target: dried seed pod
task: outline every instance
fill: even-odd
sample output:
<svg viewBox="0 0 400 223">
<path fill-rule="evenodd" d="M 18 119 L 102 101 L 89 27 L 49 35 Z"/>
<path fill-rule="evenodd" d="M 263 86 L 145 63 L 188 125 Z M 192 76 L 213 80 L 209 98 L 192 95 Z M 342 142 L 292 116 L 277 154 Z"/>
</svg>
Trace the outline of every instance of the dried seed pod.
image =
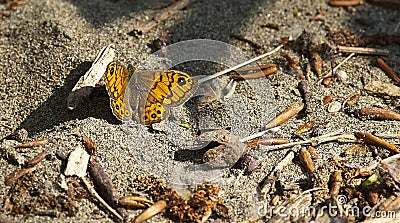
<svg viewBox="0 0 400 223">
<path fill-rule="evenodd" d="M 397 146 L 386 141 L 380 138 L 368 133 L 359 132 L 355 132 L 356 137 L 362 140 L 367 144 L 377 146 L 388 150 L 395 153 L 399 153 Z"/>
<path fill-rule="evenodd" d="M 260 138 L 262 139 L 257 139 L 247 142 L 246 147 L 251 148 L 256 148 L 259 144 L 264 145 L 277 145 L 289 143 L 290 142 L 286 139 L 282 138 Z"/>
<path fill-rule="evenodd" d="M 305 80 L 301 80 L 298 84 L 298 89 L 301 94 L 305 108 L 305 113 L 311 113 L 312 111 L 311 104 L 310 99 L 311 101 L 311 94 L 309 90 L 307 82 Z"/>
<path fill-rule="evenodd" d="M 44 145 L 48 144 L 50 140 L 47 138 L 43 138 L 41 139 L 40 139 L 24 143 L 18 144 L 20 145 L 15 146 L 15 148 L 22 148 L 35 147 Z"/>
<path fill-rule="evenodd" d="M 304 104 L 301 102 L 297 102 L 293 104 L 283 112 L 266 125 L 266 129 L 269 129 L 278 126 L 282 124 L 291 118 L 295 116 L 304 108 Z"/>
<path fill-rule="evenodd" d="M 330 103 L 328 107 L 328 112 L 332 113 L 337 112 L 341 110 L 341 105 L 338 101 L 334 101 Z"/>
<path fill-rule="evenodd" d="M 368 108 L 364 108 L 360 109 L 358 113 L 360 117 L 366 117 L 371 119 L 380 120 L 395 120 L 400 121 L 400 114 L 393 111 L 381 108 L 375 107 L 366 107 Z"/>
<path fill-rule="evenodd" d="M 307 148 L 307 149 L 313 159 L 318 159 L 318 153 L 316 152 L 314 147 L 310 146 Z"/>
<path fill-rule="evenodd" d="M 28 161 L 27 165 L 25 166 L 30 167 L 31 167 L 36 165 L 42 161 L 48 154 L 46 151 L 44 151 L 39 154 L 35 156 L 35 157 Z"/>
<path fill-rule="evenodd" d="M 6 8 L 9 9 L 15 9 L 17 7 L 21 7 L 26 5 L 26 3 L 22 1 L 15 1 L 8 3 L 8 4 Z M 6 0 L 5 2 L 7 2 Z"/>
<path fill-rule="evenodd" d="M 89 138 L 87 136 L 83 135 L 82 138 L 84 145 L 86 149 L 86 152 L 90 155 L 94 155 L 96 151 L 97 146 L 95 142 Z"/>
<path fill-rule="evenodd" d="M 301 134 L 306 132 L 312 129 L 315 125 L 315 121 L 313 120 L 308 122 L 307 122 L 300 126 L 295 132 L 295 134 Z"/>
<path fill-rule="evenodd" d="M 336 171 L 331 175 L 330 179 L 329 190 L 329 196 L 332 197 L 338 195 L 343 181 L 341 174 L 341 171 Z"/>
<path fill-rule="evenodd" d="M 144 208 L 148 207 L 153 204 L 155 203 L 145 198 L 140 197 L 136 196 L 125 196 L 120 198 L 119 197 L 118 204 L 120 205 L 131 208 Z"/>
<path fill-rule="evenodd" d="M 306 148 L 305 149 L 304 147 L 300 149 L 299 154 L 299 159 L 302 166 L 307 170 L 311 172 L 315 172 L 315 168 L 313 162 L 311 158 L 311 155 Z"/>
<path fill-rule="evenodd" d="M 262 72 L 255 73 L 253 77 L 251 74 L 245 76 L 246 79 L 257 78 L 258 76 L 261 77 L 268 76 L 272 74 L 274 74 L 278 71 L 278 67 L 276 66 L 271 66 L 273 67 L 265 68 L 261 68 L 262 70 Z"/>
<path fill-rule="evenodd" d="M 115 207 L 117 206 L 119 196 L 111 180 L 106 173 L 100 164 L 92 157 L 89 160 L 88 170 L 91 177 L 92 177 L 93 183 L 96 187 L 99 192 L 102 196 L 110 205 L 110 206 Z"/>
<path fill-rule="evenodd" d="M 349 107 L 354 105 L 358 100 L 360 96 L 360 94 L 356 94 L 354 95 L 347 100 L 346 103 Z"/>
<path fill-rule="evenodd" d="M 244 74 L 235 74 L 231 76 L 234 80 L 257 79 L 255 78 L 258 78 L 265 77 L 275 73 L 278 71 L 278 68 L 276 64 L 266 64 L 268 65 L 263 65 L 259 67 L 250 67 L 241 69 L 237 69 L 236 72 L 242 73 L 243 72 L 247 72 Z M 259 72 L 250 73 L 246 73 L 252 71 L 257 71 Z M 261 72 L 260 70 L 261 68 Z"/>
<path fill-rule="evenodd" d="M 313 60 L 314 68 L 316 72 L 318 77 L 322 77 L 323 75 L 322 66 L 323 68 L 323 62 L 321 57 L 318 53 L 317 51 L 313 50 L 311 52 L 311 56 Z"/>
<path fill-rule="evenodd" d="M 327 77 L 323 79 L 322 83 L 323 85 L 328 86 L 331 84 L 332 78 L 333 77 Z"/>
<path fill-rule="evenodd" d="M 160 200 L 155 203 L 147 209 L 137 216 L 133 222 L 134 223 L 139 223 L 143 222 L 148 219 L 149 219 L 159 213 L 165 209 L 167 205 L 166 201 L 162 200 Z"/>
<path fill-rule="evenodd" d="M 329 94 L 331 95 L 326 96 L 323 101 L 323 105 L 325 105 L 329 103 L 333 100 L 334 96 L 335 95 Z"/>
<path fill-rule="evenodd" d="M 377 66 L 383 70 L 387 76 L 389 76 L 398 86 L 400 83 L 400 79 L 397 75 L 385 62 L 382 58 L 378 57 L 376 60 L 377 62 Z"/>
<path fill-rule="evenodd" d="M 342 7 L 349 6 L 353 6 L 358 5 L 362 3 L 362 0 L 330 0 L 329 3 L 330 5 L 335 6 Z"/>
</svg>

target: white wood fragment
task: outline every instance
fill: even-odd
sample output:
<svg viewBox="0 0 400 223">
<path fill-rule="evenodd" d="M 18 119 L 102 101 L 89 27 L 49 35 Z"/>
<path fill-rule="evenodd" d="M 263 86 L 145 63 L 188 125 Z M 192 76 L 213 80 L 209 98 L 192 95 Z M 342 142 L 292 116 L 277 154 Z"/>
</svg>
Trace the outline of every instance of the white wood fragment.
<svg viewBox="0 0 400 223">
<path fill-rule="evenodd" d="M 112 44 L 104 47 L 97 56 L 93 63 L 91 67 L 85 74 L 85 75 L 81 77 L 72 90 L 67 99 L 67 106 L 69 110 L 73 110 L 84 100 L 89 96 L 95 86 L 101 79 L 109 63 L 112 62 L 115 56 L 115 50 Z"/>
<path fill-rule="evenodd" d="M 364 89 L 370 94 L 379 96 L 385 98 L 396 97 L 396 98 L 400 97 L 400 87 L 390 83 L 380 82 L 382 81 L 373 80 L 375 81 L 371 81 L 364 86 Z"/>
<path fill-rule="evenodd" d="M 64 173 L 67 176 L 71 176 L 75 175 L 76 176 L 81 177 L 85 176 L 88 164 L 89 158 L 90 157 L 88 153 L 82 148 L 78 146 L 75 150 L 70 153 L 66 167 Z"/>
</svg>

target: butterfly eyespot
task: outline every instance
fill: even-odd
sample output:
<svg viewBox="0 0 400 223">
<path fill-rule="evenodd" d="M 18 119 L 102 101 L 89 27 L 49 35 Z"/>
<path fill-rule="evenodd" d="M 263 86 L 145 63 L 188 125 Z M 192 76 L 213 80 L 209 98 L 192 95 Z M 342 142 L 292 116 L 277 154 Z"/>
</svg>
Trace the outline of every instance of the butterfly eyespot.
<svg viewBox="0 0 400 223">
<path fill-rule="evenodd" d="M 152 114 L 151 117 L 151 118 L 155 119 L 157 117 L 156 114 Z"/>
<path fill-rule="evenodd" d="M 148 120 L 148 117 L 146 116 L 144 116 L 144 120 Z"/>
<path fill-rule="evenodd" d="M 110 74 L 113 75 L 114 73 L 114 67 L 111 67 L 110 70 Z"/>
<path fill-rule="evenodd" d="M 115 107 L 118 112 L 120 110 L 120 106 L 117 104 L 116 103 Z"/>
<path fill-rule="evenodd" d="M 180 77 L 178 79 L 178 83 L 181 87 L 182 86 L 186 84 L 186 80 L 184 78 Z"/>
<path fill-rule="evenodd" d="M 161 114 L 163 113 L 159 110 L 157 110 L 157 114 Z"/>
</svg>

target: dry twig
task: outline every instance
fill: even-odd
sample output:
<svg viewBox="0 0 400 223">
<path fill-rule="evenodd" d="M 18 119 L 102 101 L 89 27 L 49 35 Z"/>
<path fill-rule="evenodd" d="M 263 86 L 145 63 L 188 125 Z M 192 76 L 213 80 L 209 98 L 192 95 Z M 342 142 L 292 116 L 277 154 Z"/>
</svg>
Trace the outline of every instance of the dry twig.
<svg viewBox="0 0 400 223">
<path fill-rule="evenodd" d="M 85 185 L 88 190 L 89 193 L 94 197 L 98 199 L 100 203 L 102 203 L 104 206 L 105 207 L 120 220 L 122 221 L 123 219 L 123 217 L 115 211 L 112 207 L 107 204 L 96 191 L 90 184 L 90 183 L 87 179 L 88 178 L 84 177 L 85 176 L 81 177 L 82 181 Z"/>
<path fill-rule="evenodd" d="M 146 22 L 135 29 L 129 34 L 131 34 L 135 36 L 138 36 L 146 33 L 156 26 L 161 22 L 167 19 L 175 14 L 189 5 L 190 1 L 191 0 L 180 0 L 163 9 L 156 13 L 156 17 L 155 15 L 151 20 Z"/>
<path fill-rule="evenodd" d="M 386 50 L 373 48 L 363 47 L 358 47 L 342 46 L 338 46 L 338 50 L 339 52 L 348 53 L 364 54 L 375 55 L 388 55 L 390 51 Z"/>
</svg>

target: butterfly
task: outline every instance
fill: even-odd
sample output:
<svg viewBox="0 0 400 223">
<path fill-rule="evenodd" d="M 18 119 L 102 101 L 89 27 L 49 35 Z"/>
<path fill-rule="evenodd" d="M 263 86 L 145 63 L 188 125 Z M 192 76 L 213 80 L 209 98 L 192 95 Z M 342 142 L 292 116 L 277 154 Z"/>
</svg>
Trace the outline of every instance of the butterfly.
<svg viewBox="0 0 400 223">
<path fill-rule="evenodd" d="M 110 104 L 114 115 L 121 121 L 127 121 L 134 118 L 141 124 L 148 125 L 159 122 L 168 116 L 168 107 L 176 107 L 181 105 L 187 101 L 194 93 L 198 87 L 198 80 L 186 73 L 177 70 L 157 71 L 143 71 L 134 73 L 121 64 L 116 61 L 109 63 L 104 74 L 104 79 L 106 84 L 106 88 L 110 97 Z"/>
</svg>

